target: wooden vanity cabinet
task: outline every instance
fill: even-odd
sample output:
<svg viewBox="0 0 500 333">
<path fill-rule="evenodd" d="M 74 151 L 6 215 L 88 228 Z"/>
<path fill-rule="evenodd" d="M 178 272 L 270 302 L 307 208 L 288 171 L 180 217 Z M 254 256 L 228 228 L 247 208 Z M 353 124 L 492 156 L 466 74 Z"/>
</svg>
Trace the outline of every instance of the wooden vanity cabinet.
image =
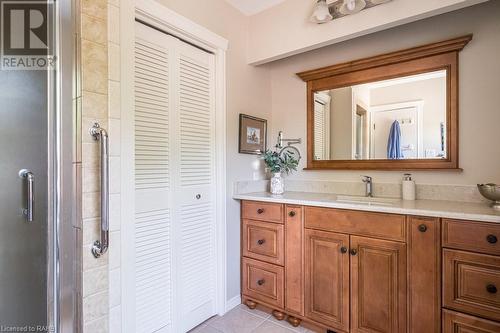
<svg viewBox="0 0 500 333">
<path fill-rule="evenodd" d="M 500 261 L 498 239 L 500 235 L 500 224 L 370 212 L 244 201 L 242 205 L 242 301 L 253 309 L 258 303 L 272 310 L 278 320 L 286 319 L 295 326 L 304 321 L 321 328 L 320 332 L 393 333 L 485 333 L 500 332 Z"/>
</svg>

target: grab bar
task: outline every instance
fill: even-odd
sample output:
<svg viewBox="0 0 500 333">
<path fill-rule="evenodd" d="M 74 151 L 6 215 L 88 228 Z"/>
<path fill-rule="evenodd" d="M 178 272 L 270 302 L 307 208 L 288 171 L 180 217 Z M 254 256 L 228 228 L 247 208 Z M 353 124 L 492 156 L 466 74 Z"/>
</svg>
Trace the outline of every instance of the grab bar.
<svg viewBox="0 0 500 333">
<path fill-rule="evenodd" d="M 23 209 L 23 214 L 26 218 L 28 222 L 33 222 L 34 216 L 34 183 L 35 179 L 34 174 L 30 171 L 26 169 L 23 169 L 19 171 L 19 176 L 22 178 L 27 180 L 27 199 L 26 208 Z"/>
<path fill-rule="evenodd" d="M 108 134 L 106 130 L 100 127 L 99 123 L 95 123 L 93 127 L 90 129 L 90 133 L 96 141 L 100 141 L 101 165 L 101 221 L 100 240 L 95 241 L 92 248 L 92 253 L 96 259 L 105 254 L 109 246 L 109 147 Z"/>
</svg>

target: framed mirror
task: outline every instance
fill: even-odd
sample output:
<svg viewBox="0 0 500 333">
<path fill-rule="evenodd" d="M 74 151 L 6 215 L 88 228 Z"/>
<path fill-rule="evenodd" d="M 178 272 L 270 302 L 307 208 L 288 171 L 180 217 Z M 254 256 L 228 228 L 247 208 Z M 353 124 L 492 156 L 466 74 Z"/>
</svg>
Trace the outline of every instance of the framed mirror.
<svg viewBox="0 0 500 333">
<path fill-rule="evenodd" d="M 458 55 L 471 39 L 472 35 L 372 57 L 296 74 L 307 83 L 307 169 L 417 170 L 422 169 L 459 169 L 458 158 Z"/>
</svg>

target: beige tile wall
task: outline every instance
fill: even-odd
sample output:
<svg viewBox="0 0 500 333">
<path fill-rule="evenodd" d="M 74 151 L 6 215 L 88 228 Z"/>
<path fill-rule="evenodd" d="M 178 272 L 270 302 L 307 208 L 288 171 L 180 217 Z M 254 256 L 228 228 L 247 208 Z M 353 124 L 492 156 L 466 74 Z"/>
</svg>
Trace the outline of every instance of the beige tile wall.
<svg viewBox="0 0 500 333">
<path fill-rule="evenodd" d="M 108 0 L 107 10 L 108 22 L 108 32 L 107 36 L 108 44 L 108 115 L 110 142 L 110 243 L 111 245 L 109 255 L 109 331 L 113 333 L 117 333 L 121 332 L 121 228 L 121 220 L 120 216 L 121 208 L 121 159 L 120 161 L 121 149 L 120 143 L 121 127 L 120 86 L 120 14 L 119 1 L 115 0 Z"/>
<path fill-rule="evenodd" d="M 110 275 L 109 266 L 109 254 L 97 259 L 90 253 L 93 242 L 99 238 L 100 208 L 100 188 L 99 143 L 94 141 L 88 133 L 88 129 L 97 121 L 103 128 L 109 128 L 108 113 L 108 48 L 107 3 L 102 0 L 80 0 L 79 26 L 80 72 L 79 92 L 77 92 L 81 107 L 80 113 L 81 119 L 81 138 L 77 145 L 81 145 L 81 196 L 82 204 L 81 208 L 82 230 L 82 280 L 81 301 L 83 333 L 109 332 L 109 301 L 110 297 L 109 284 Z"/>
</svg>

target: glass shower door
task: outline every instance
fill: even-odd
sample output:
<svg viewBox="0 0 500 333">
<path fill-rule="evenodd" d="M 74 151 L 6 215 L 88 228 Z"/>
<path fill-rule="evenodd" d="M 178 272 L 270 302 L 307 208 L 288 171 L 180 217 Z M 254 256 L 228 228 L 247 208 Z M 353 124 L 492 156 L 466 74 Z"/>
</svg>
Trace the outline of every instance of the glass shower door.
<svg viewBox="0 0 500 333">
<path fill-rule="evenodd" d="M 48 103 L 47 74 L 46 70 L 26 71 L 10 70 L 12 71 L 0 71 L 0 327 L 0 331 L 6 331 L 10 328 L 25 327 L 34 327 L 36 332 L 43 332 L 47 322 L 47 286 L 48 204 L 48 138 Z"/>
<path fill-rule="evenodd" d="M 49 282 L 49 265 L 52 261 L 48 238 L 53 235 L 49 222 L 49 190 L 53 190 L 54 186 L 49 186 L 49 152 L 49 127 L 54 117 L 49 110 L 53 102 L 51 95 L 54 90 L 52 77 L 54 67 L 50 65 L 53 48 L 53 4 L 47 0 L 24 1 L 16 0 L 1 0 L 0 35 L 1 49 L 0 58 L 0 332 L 43 332 L 52 331 L 47 326 L 52 310 L 53 296 L 48 294 L 52 287 Z"/>
</svg>

